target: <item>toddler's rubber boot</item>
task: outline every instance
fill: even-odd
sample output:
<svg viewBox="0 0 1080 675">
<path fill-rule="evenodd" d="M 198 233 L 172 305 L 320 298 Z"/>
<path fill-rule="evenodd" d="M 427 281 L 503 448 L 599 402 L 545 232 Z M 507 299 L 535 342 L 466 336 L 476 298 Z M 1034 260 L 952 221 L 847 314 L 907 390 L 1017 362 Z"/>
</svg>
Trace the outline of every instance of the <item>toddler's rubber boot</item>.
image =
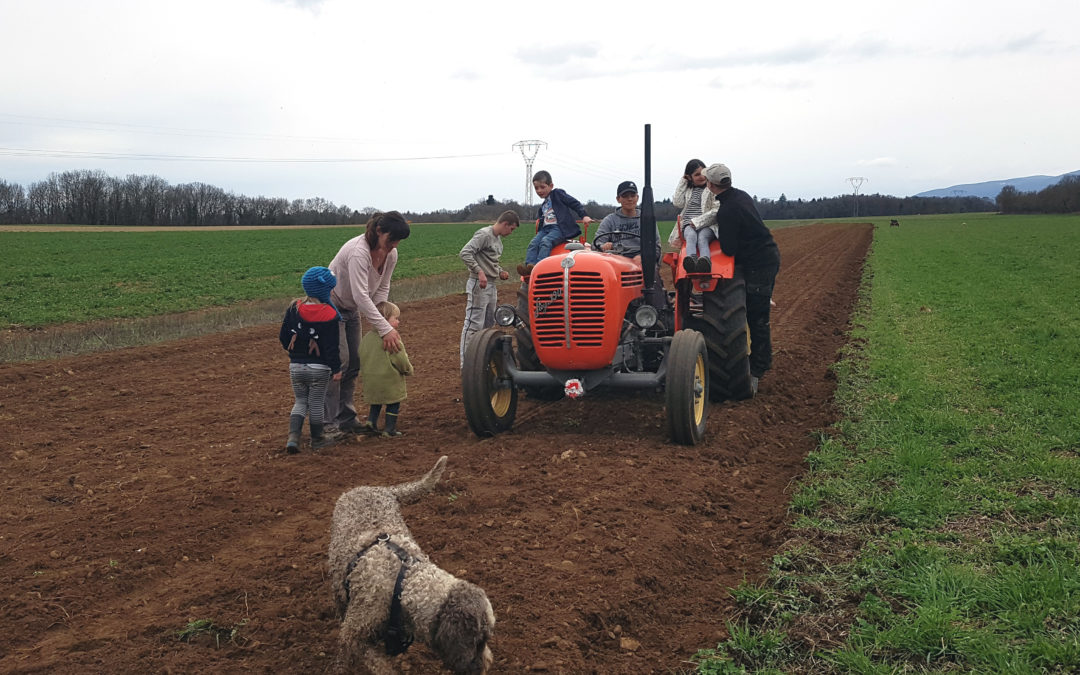
<svg viewBox="0 0 1080 675">
<path fill-rule="evenodd" d="M 300 438 L 304 417 L 300 415 L 290 415 L 290 421 L 289 432 L 285 450 L 289 454 L 295 454 L 299 452 L 300 448 Z"/>
</svg>

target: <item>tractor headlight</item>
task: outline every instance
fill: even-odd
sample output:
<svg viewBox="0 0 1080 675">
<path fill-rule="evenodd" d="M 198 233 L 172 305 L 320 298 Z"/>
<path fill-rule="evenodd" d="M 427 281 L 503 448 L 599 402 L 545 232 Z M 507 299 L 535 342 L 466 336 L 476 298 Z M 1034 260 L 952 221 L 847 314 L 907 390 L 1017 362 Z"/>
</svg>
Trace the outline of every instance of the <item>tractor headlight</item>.
<svg viewBox="0 0 1080 675">
<path fill-rule="evenodd" d="M 640 328 L 645 329 L 651 328 L 657 324 L 659 316 L 657 309 L 651 305 L 643 304 L 635 310 L 634 319 L 635 322 Z"/>
<path fill-rule="evenodd" d="M 515 306 L 504 304 L 497 307 L 494 314 L 496 324 L 504 327 L 508 327 L 514 325 L 517 319 Z"/>
</svg>

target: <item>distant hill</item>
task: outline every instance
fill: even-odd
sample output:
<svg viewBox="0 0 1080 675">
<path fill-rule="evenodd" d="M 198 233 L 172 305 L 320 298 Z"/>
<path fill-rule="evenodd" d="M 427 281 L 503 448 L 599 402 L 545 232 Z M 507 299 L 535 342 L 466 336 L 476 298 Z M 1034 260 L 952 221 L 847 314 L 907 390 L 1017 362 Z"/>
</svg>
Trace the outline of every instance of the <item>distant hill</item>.
<svg viewBox="0 0 1080 675">
<path fill-rule="evenodd" d="M 995 199 L 1005 185 L 1012 185 L 1020 192 L 1036 192 L 1057 183 L 1066 176 L 1080 175 L 1080 170 L 1057 176 L 1048 176 L 1042 175 L 983 182 L 979 183 L 954 185 L 947 188 L 930 190 L 916 194 L 915 197 L 940 197 L 971 196 Z"/>
</svg>

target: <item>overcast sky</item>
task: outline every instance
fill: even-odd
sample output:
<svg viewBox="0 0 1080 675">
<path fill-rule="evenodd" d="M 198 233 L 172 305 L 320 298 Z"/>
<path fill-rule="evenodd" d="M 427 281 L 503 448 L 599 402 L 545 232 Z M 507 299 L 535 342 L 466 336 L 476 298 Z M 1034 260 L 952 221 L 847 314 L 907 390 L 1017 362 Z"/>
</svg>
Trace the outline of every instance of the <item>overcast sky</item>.
<svg viewBox="0 0 1080 675">
<path fill-rule="evenodd" d="M 520 140 L 544 140 L 534 164 L 581 201 L 612 203 L 619 180 L 643 181 L 643 127 L 652 124 L 652 182 L 657 198 L 668 197 L 688 158 L 728 164 L 736 185 L 759 197 L 813 198 L 851 192 L 850 176 L 867 178 L 860 192 L 906 195 L 949 185 L 1080 170 L 1080 3 L 1075 0 L 848 2 L 458 2 L 339 0 L 0 0 L 0 179 L 28 186 L 55 171 L 98 168 L 111 175 L 156 174 L 172 183 L 205 182 L 239 194 L 294 198 L 319 196 L 341 205 L 420 211 L 454 209 L 488 195 L 525 201 L 525 160 L 512 146 Z"/>
</svg>

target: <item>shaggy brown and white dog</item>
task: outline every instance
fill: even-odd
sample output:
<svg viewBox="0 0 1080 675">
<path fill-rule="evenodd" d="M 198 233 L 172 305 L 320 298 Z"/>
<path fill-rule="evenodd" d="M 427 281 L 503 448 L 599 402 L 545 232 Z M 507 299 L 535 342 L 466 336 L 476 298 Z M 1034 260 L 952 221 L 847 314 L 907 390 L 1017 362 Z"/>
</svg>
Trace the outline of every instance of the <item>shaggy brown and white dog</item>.
<svg viewBox="0 0 1080 675">
<path fill-rule="evenodd" d="M 446 572 L 430 561 L 414 540 L 401 515 L 399 505 L 412 503 L 433 489 L 445 469 L 447 459 L 444 455 L 422 479 L 389 487 L 358 487 L 345 492 L 338 500 L 333 513 L 329 561 L 330 578 L 341 622 L 336 668 L 340 671 L 352 670 L 361 662 L 373 673 L 394 673 L 391 657 L 403 651 L 413 639 L 431 647 L 449 668 L 459 673 L 485 673 L 493 658 L 488 645 L 495 623 L 492 607 L 483 590 Z"/>
</svg>

